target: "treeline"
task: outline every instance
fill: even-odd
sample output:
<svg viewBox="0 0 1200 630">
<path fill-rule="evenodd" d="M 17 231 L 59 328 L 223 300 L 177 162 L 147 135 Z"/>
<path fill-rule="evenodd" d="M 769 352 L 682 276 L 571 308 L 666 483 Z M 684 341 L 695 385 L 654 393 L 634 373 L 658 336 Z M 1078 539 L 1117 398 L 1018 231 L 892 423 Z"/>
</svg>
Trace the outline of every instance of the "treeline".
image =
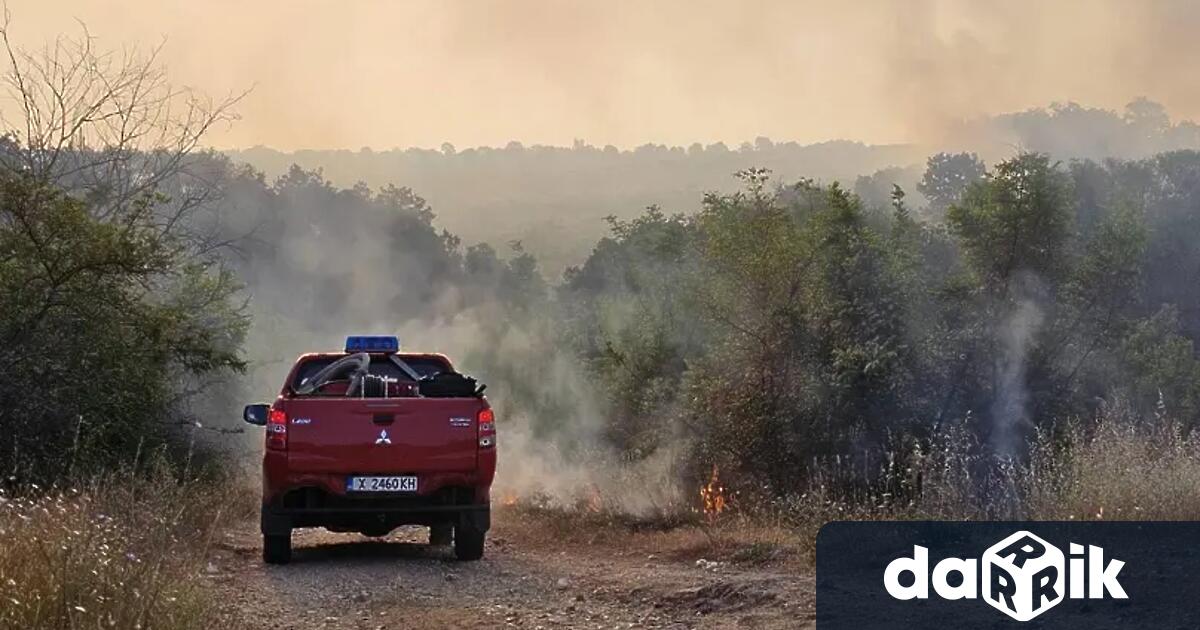
<svg viewBox="0 0 1200 630">
<path fill-rule="evenodd" d="M 1200 149 L 1200 127 L 1189 121 L 1172 121 L 1161 105 L 1140 98 L 1118 112 L 1069 103 L 964 121 L 938 137 L 910 145 L 870 145 L 846 140 L 807 144 L 760 137 L 738 144 L 696 143 L 686 146 L 650 144 L 624 149 L 576 141 L 572 147 L 527 146 L 515 141 L 503 147 L 455 147 L 447 143 L 439 148 L 280 151 L 263 147 L 228 152 L 230 156 L 265 173 L 269 181 L 288 172 L 294 163 L 306 170 L 320 170 L 335 186 L 349 188 L 361 181 L 376 189 L 397 181 L 413 188 L 439 209 L 440 224 L 469 242 L 488 241 L 498 243 L 521 240 L 555 276 L 567 266 L 579 263 L 583 252 L 604 235 L 603 216 L 631 219 L 643 208 L 652 204 L 673 212 L 690 210 L 705 192 L 736 187 L 732 173 L 752 167 L 770 169 L 777 180 L 791 182 L 806 176 L 826 184 L 837 180 L 849 185 L 860 175 L 875 181 L 884 201 L 893 182 L 902 184 L 918 205 L 922 205 L 914 185 L 921 176 L 926 156 L 949 148 L 972 151 L 989 161 L 998 161 L 1018 150 L 1047 153 L 1056 159 L 1140 159 L 1171 150 Z"/>
</svg>

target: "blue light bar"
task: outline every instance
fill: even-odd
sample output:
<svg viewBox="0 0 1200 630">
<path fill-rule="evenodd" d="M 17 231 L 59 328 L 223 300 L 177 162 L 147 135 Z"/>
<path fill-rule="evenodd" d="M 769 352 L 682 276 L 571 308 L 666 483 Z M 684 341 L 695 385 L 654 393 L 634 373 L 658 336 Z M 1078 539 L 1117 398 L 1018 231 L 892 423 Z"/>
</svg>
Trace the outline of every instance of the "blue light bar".
<svg viewBox="0 0 1200 630">
<path fill-rule="evenodd" d="M 399 352 L 399 342 L 397 337 L 393 336 L 350 336 L 346 338 L 345 351 L 348 353 L 359 352 Z"/>
</svg>

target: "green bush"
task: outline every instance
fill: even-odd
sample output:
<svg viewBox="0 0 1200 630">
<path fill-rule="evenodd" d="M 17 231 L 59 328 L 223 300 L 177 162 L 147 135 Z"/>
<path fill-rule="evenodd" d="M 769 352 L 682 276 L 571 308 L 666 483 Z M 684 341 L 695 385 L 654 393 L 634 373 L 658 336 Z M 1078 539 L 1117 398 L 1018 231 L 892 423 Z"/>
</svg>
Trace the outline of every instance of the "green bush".
<svg viewBox="0 0 1200 630">
<path fill-rule="evenodd" d="M 46 482 L 87 470 L 104 470 L 168 442 L 196 420 L 185 413 L 181 403 L 210 374 L 243 368 L 238 348 L 246 323 L 236 296 L 240 285 L 214 261 L 202 258 L 161 225 L 152 207 L 154 196 L 102 221 L 91 213 L 86 204 L 38 181 L 7 174 L 0 180 L 0 467 L 20 480 Z"/>
</svg>

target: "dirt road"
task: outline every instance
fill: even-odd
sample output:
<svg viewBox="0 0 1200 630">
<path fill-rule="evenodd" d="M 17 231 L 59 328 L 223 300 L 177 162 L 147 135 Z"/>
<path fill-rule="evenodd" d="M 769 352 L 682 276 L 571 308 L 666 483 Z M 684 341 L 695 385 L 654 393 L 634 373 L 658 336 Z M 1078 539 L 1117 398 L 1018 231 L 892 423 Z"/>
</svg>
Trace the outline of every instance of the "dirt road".
<svg viewBox="0 0 1200 630">
<path fill-rule="evenodd" d="M 262 566 L 257 532 L 252 525 L 230 533 L 216 549 L 205 578 L 219 583 L 230 625 L 264 629 L 309 628 L 393 629 L 410 628 L 800 628 L 813 626 L 812 575 L 776 545 L 713 544 L 713 536 L 699 529 L 639 533 L 589 525 L 573 528 L 561 518 L 551 522 L 510 509 L 496 510 L 484 561 L 454 562 L 450 548 L 432 548 L 425 544 L 426 529 L 401 529 L 383 540 L 311 530 L 296 533 L 293 564 L 279 567 Z"/>
</svg>

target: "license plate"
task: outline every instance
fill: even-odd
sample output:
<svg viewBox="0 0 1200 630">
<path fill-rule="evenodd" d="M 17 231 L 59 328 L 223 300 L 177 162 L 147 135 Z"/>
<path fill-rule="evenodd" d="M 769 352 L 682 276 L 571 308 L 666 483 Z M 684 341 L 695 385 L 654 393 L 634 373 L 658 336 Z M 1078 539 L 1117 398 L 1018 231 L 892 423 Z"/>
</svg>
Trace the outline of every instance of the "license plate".
<svg viewBox="0 0 1200 630">
<path fill-rule="evenodd" d="M 417 476 L 355 476 L 347 478 L 346 485 L 347 492 L 417 492 Z"/>
</svg>

